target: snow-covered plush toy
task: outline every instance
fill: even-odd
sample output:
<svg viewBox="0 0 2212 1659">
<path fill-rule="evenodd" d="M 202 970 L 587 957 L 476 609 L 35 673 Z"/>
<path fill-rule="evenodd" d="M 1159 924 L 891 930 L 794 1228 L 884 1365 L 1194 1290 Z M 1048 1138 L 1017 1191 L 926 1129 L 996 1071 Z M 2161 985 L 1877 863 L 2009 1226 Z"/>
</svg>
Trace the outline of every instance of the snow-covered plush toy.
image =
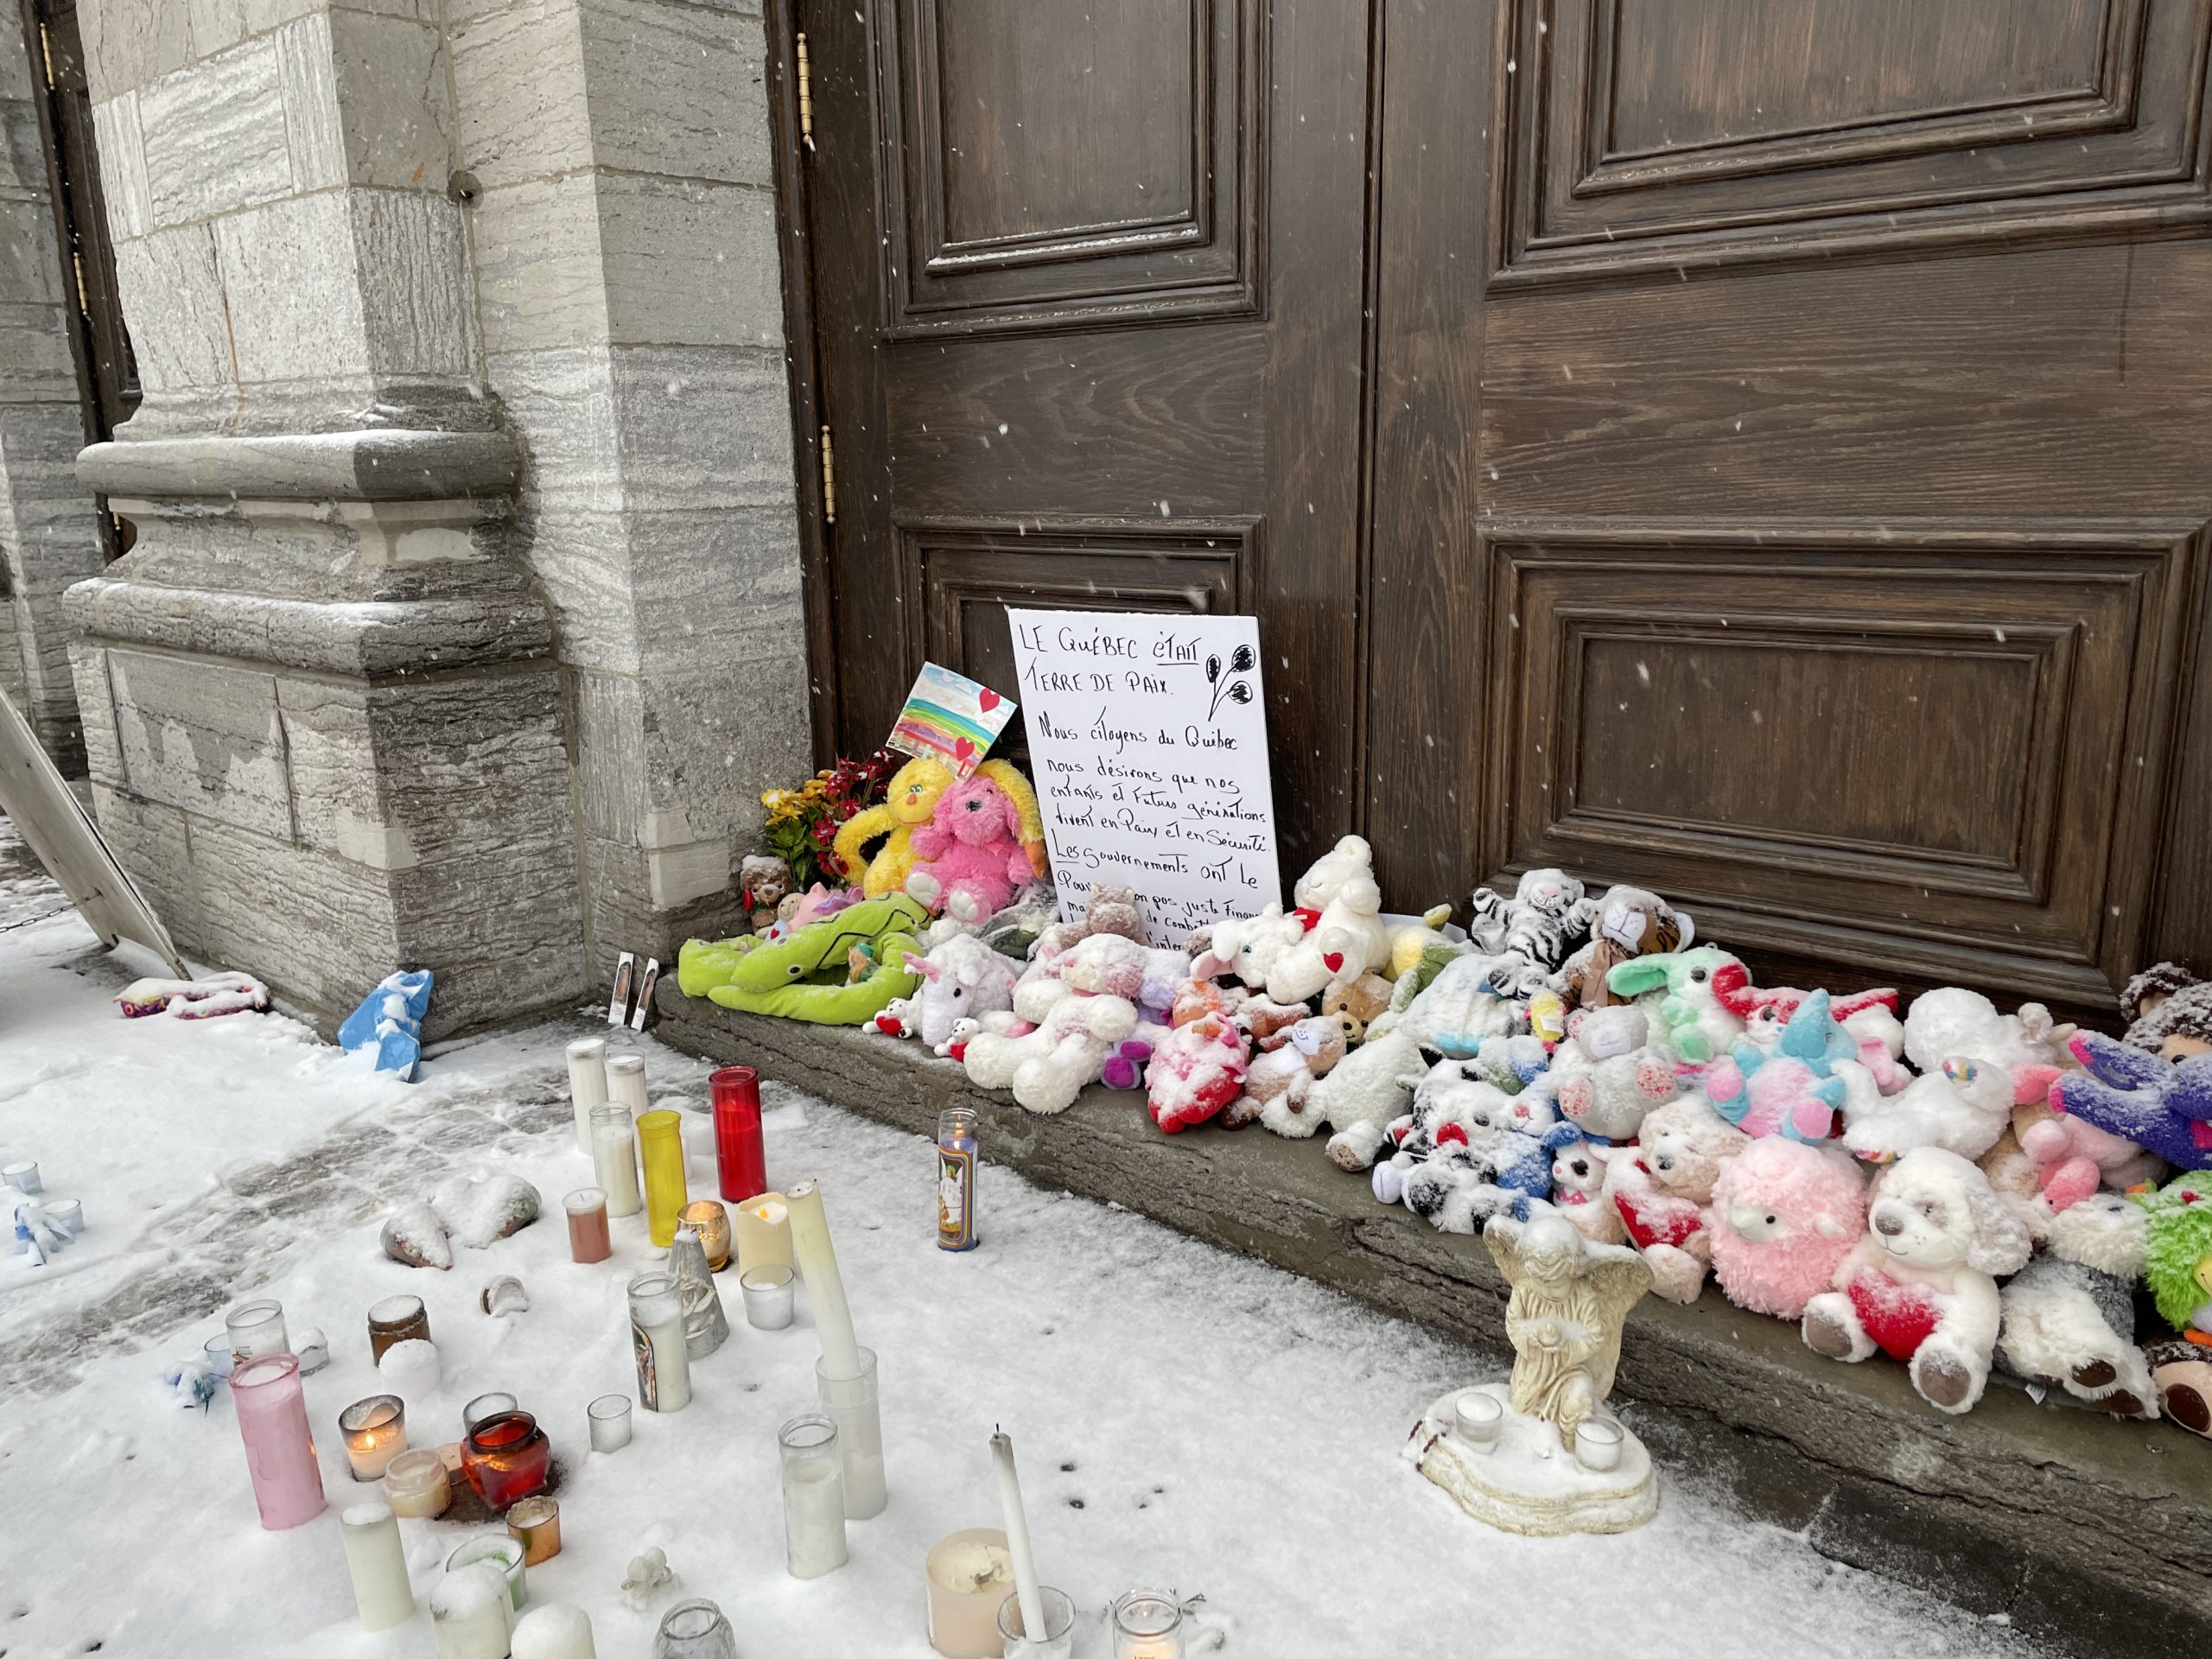
<svg viewBox="0 0 2212 1659">
<path fill-rule="evenodd" d="M 1379 974 L 1369 973 L 1346 982 L 1332 982 L 1323 992 L 1321 1012 L 1325 1015 L 1344 1017 L 1349 1039 L 1355 1045 L 1363 1038 L 1367 1027 L 1390 1007 L 1392 984 Z"/>
<path fill-rule="evenodd" d="M 1714 1185 L 1730 1160 L 1751 1144 L 1748 1137 L 1720 1118 L 1700 1096 L 1690 1095 L 1656 1109 L 1645 1117 L 1639 1147 L 1609 1160 L 1606 1193 L 1619 1211 L 1630 1243 L 1641 1251 L 1654 1270 L 1656 1293 L 1683 1305 L 1697 1300 L 1711 1256 L 1708 1211 Z"/>
<path fill-rule="evenodd" d="M 2001 1324 L 1995 1354 L 1999 1367 L 2024 1379 L 2062 1388 L 2075 1396 L 2120 1417 L 2153 1417 L 2158 1410 L 2149 1366 L 2136 1342 L 2133 1290 L 2145 1268 L 2148 1218 L 2143 1207 L 2116 1193 L 2091 1193 L 2053 1216 L 2038 1254 L 1999 1290 Z"/>
<path fill-rule="evenodd" d="M 1551 1053 L 1543 1041 L 1531 1033 L 1494 1035 L 1483 1039 L 1473 1062 L 1474 1074 L 1507 1095 L 1516 1094 L 1539 1079 L 1548 1069 Z"/>
<path fill-rule="evenodd" d="M 1041 930 L 1030 956 L 1044 953 L 1056 956 L 1096 933 L 1113 933 L 1142 943 L 1146 938 L 1142 920 L 1131 887 L 1099 885 L 1089 889 L 1084 919 L 1055 922 Z"/>
<path fill-rule="evenodd" d="M 1115 995 L 1086 995 L 1064 988 L 1034 1030 L 1015 1037 L 983 1029 L 969 1038 L 963 1064 L 970 1080 L 984 1087 L 1011 1088 L 1016 1102 L 1033 1112 L 1049 1115 L 1065 1110 L 1086 1084 L 1096 1080 L 1107 1053 L 1134 1032 L 1139 1020 L 1135 1004 Z"/>
<path fill-rule="evenodd" d="M 1624 1000 L 1608 987 L 1605 977 L 1615 966 L 1640 956 L 1673 953 L 1689 948 L 1695 941 L 1695 926 L 1690 913 L 1675 909 L 1654 892 L 1617 884 L 1595 901 L 1589 941 L 1570 956 L 1551 982 L 1572 1005 L 1592 1008 L 1617 1005 Z"/>
<path fill-rule="evenodd" d="M 1380 970 L 1382 976 L 1393 982 L 1408 973 L 1416 972 L 1433 950 L 1441 948 L 1448 950 L 1454 943 L 1446 931 L 1452 907 L 1449 903 L 1437 905 L 1422 912 L 1417 923 L 1403 923 L 1389 929 L 1390 954 L 1389 962 Z"/>
<path fill-rule="evenodd" d="M 1243 1093 L 1224 1109 L 1223 1126 L 1237 1128 L 1257 1119 L 1279 1134 L 1287 1132 L 1283 1126 L 1302 1119 L 1313 1082 L 1328 1073 L 1350 1051 L 1345 1023 L 1332 1016 L 1313 1016 L 1301 1020 L 1262 1042 L 1263 1052 L 1249 1063 Z"/>
<path fill-rule="evenodd" d="M 1160 1044 L 1148 1064 L 1146 1085 L 1148 1106 L 1155 1123 L 1165 1132 L 1176 1133 L 1214 1117 L 1237 1098 L 1244 1086 L 1249 1052 L 1247 1035 L 1232 1020 L 1211 1013 L 1172 1028 Z"/>
<path fill-rule="evenodd" d="M 2173 1062 L 2212 1051 L 2212 982 L 2203 981 L 2182 964 L 2168 960 L 2133 976 L 2119 997 L 2122 1015 L 2130 1022 L 2123 1041 Z"/>
<path fill-rule="evenodd" d="M 1648 1111 L 1681 1094 L 1674 1065 L 1666 1055 L 1646 1046 L 1649 1024 L 1645 1013 L 1631 1005 L 1577 1008 L 1567 1019 L 1568 1038 L 1554 1052 L 1549 1069 L 1535 1084 L 1548 1094 L 1564 1116 L 1578 1124 L 1588 1138 L 1618 1144 L 1634 1140 Z"/>
<path fill-rule="evenodd" d="M 1939 1147 L 1971 1161 L 1990 1152 L 2008 1128 L 2018 1087 L 2007 1070 L 1994 1064 L 1964 1057 L 1944 1060 L 1936 1071 L 1915 1078 L 1898 1094 L 1851 1101 L 1846 1113 L 1843 1142 L 1853 1153 L 1873 1162 L 1888 1162 L 1918 1147 Z"/>
<path fill-rule="evenodd" d="M 2035 1185 L 2053 1212 L 2062 1211 L 2101 1188 L 2119 1192 L 2160 1179 L 2167 1168 L 2162 1159 L 2077 1116 L 2058 1114 L 2047 1101 L 2014 1108 L 2011 1122 L 2015 1143 L 2033 1168 Z"/>
<path fill-rule="evenodd" d="M 1897 1063 L 1904 1048 L 1904 1030 L 1897 1015 L 1898 992 L 1884 988 L 1830 998 L 1830 1014 L 1853 1042 L 1852 1049 L 1832 1045 L 1829 1058 L 1857 1060 L 1877 1093 L 1894 1093 L 1906 1085 L 1912 1074 Z M 1777 1048 L 1793 1015 L 1810 994 L 1792 988 L 1763 988 L 1749 986 L 1747 975 L 1725 969 L 1718 977 L 1719 1001 L 1745 1021 L 1745 1039 L 1769 1052 Z"/>
<path fill-rule="evenodd" d="M 1395 1026 L 1382 1031 L 1371 1027 L 1366 1041 L 1312 1085 L 1301 1119 L 1281 1131 L 1294 1137 L 1311 1134 L 1326 1123 L 1336 1130 L 1327 1144 L 1328 1156 L 1344 1170 L 1363 1171 L 1371 1165 L 1382 1142 L 1382 1128 L 1401 1115 L 1409 1085 L 1403 1080 L 1419 1071 L 1421 1046 L 1410 1032 Z"/>
<path fill-rule="evenodd" d="M 1797 1005 L 1771 1049 L 1744 1037 L 1707 1070 L 1702 1084 L 1707 1099 L 1719 1115 L 1756 1139 L 1777 1135 L 1811 1145 L 1828 1140 L 1839 1109 L 1844 1104 L 1847 1085 L 1834 1063 L 1854 1058 L 1858 1045 L 1831 1016 L 1828 994 L 1817 990 Z"/>
<path fill-rule="evenodd" d="M 2048 1102 L 2057 1113 L 2078 1117 L 2110 1135 L 2131 1142 L 2184 1170 L 2212 1170 L 2212 1052 L 2172 1062 L 2093 1032 L 2075 1034 L 2068 1045 L 2085 1072 L 2064 1074 L 2050 1085 Z"/>
<path fill-rule="evenodd" d="M 1128 1090 L 1147 1086 L 1147 1069 L 1154 1052 L 1166 1034 L 1166 1027 L 1141 1021 L 1135 1033 L 1113 1046 L 1101 1061 L 1099 1081 L 1108 1089 Z"/>
<path fill-rule="evenodd" d="M 1508 1098 L 1476 1075 L 1476 1062 L 1447 1058 L 1437 1060 L 1423 1073 L 1400 1079 L 1412 1086 L 1411 1109 L 1383 1126 L 1379 1152 L 1370 1175 L 1370 1187 L 1379 1202 L 1395 1205 L 1403 1201 L 1405 1176 L 1441 1150 L 1465 1147 L 1477 1135 L 1489 1132 L 1478 1127 L 1487 1116 L 1487 1103 Z"/>
<path fill-rule="evenodd" d="M 1607 975 L 1608 988 L 1617 995 L 1634 998 L 1652 1022 L 1652 1039 L 1681 1060 L 1701 1065 L 1728 1051 L 1744 1032 L 1744 1020 L 1723 1004 L 1715 976 L 1726 973 L 1728 983 L 1745 971 L 1738 957 L 1708 944 L 1678 952 L 1642 956 L 1619 964 Z"/>
<path fill-rule="evenodd" d="M 1549 1198 L 1554 1151 L 1582 1139 L 1574 1125 L 1558 1122 L 1543 1099 L 1529 1092 L 1508 1096 L 1491 1085 L 1478 1084 L 1472 1094 L 1471 1123 L 1465 1142 L 1440 1145 L 1427 1159 L 1405 1173 L 1403 1202 L 1444 1232 L 1471 1233 L 1494 1215 L 1527 1220 L 1532 1202 Z"/>
<path fill-rule="evenodd" d="M 1064 986 L 1082 993 L 1115 995 L 1132 1001 L 1162 1025 L 1166 1024 L 1179 988 L 1190 976 L 1190 958 L 1181 951 L 1148 947 L 1114 934 L 1096 934 L 1077 944 L 1058 960 L 1059 976 Z"/>
<path fill-rule="evenodd" d="M 2168 1417 L 2197 1434 L 2212 1435 L 2212 1183 L 2202 1173 L 2184 1175 L 2142 1201 L 2149 1217 L 2145 1274 L 2159 1314 L 2182 1335 L 2146 1344 L 2146 1355 L 2161 1406 Z"/>
<path fill-rule="evenodd" d="M 915 1003 L 914 1033 L 933 1048 L 947 1039 L 957 1019 L 1011 1009 L 1017 972 L 1010 960 L 969 934 L 947 939 L 924 957 L 906 956 L 906 966 L 923 976 L 923 985 Z"/>
<path fill-rule="evenodd" d="M 1729 1161 L 1714 1184 L 1711 1208 L 1711 1256 L 1714 1281 L 1731 1301 L 1751 1311 L 1793 1320 L 1801 1319 L 1812 1298 L 1831 1288 L 1837 1266 L 1855 1246 L 1866 1226 L 1866 1180 L 1859 1165 L 1841 1151 L 1777 1136 L 1755 1141 Z"/>
<path fill-rule="evenodd" d="M 2026 1228 L 1970 1161 L 1946 1149 L 1924 1146 L 1909 1150 L 1877 1179 L 1869 1205 L 1869 1231 L 1837 1267 L 1833 1289 L 1814 1298 L 1804 1313 L 1801 1331 L 1807 1345 L 1830 1357 L 1857 1363 L 1878 1351 L 1908 1364 L 1913 1387 L 1932 1406 L 1955 1414 L 1970 1410 L 1984 1392 L 2001 1319 L 1996 1276 L 2018 1272 L 2029 1260 L 2031 1243 Z"/>
<path fill-rule="evenodd" d="M 1544 988 L 1586 937 L 1596 904 L 1586 897 L 1582 883 L 1555 867 L 1531 870 L 1521 875 L 1511 899 L 1486 887 L 1476 888 L 1471 897 L 1470 939 L 1484 964 L 1483 977 L 1496 995 L 1522 1000 Z"/>
<path fill-rule="evenodd" d="M 958 1061 L 963 1060 L 969 1039 L 983 1028 L 976 1018 L 964 1017 L 955 1020 L 946 1039 L 935 1046 L 934 1052 L 938 1056 Z"/>
<path fill-rule="evenodd" d="M 1554 1150 L 1551 1172 L 1552 1185 L 1551 1205 L 1591 1243 L 1620 1244 L 1626 1242 L 1625 1230 L 1618 1207 L 1605 1198 L 1604 1191 L 1607 1165 L 1611 1156 L 1621 1155 L 1619 1149 L 1586 1139 L 1560 1143 Z"/>
<path fill-rule="evenodd" d="M 1295 916 L 1303 925 L 1303 936 L 1276 957 L 1265 979 L 1268 995 L 1280 1001 L 1302 1001 L 1322 993 L 1326 987 L 1384 967 L 1392 960 L 1389 931 L 1379 918 L 1382 899 L 1372 869 L 1372 849 L 1363 836 L 1347 835 L 1312 865 L 1294 887 Z"/>
<path fill-rule="evenodd" d="M 1016 887 L 1030 881 L 1035 874 L 1023 841 L 1022 811 L 990 777 L 980 773 L 948 786 L 937 801 L 930 823 L 913 828 L 909 843 L 918 860 L 905 877 L 904 892 L 927 908 L 978 925 L 1007 905 Z"/>
<path fill-rule="evenodd" d="M 1960 988 L 1948 987 L 1928 991 L 1913 1001 L 1904 1020 L 1904 1052 L 1914 1067 L 1923 1074 L 1938 1069 L 1948 1058 L 1970 1057 L 2018 1075 L 2023 1100 L 2042 1097 L 2035 1082 L 2049 1083 L 2049 1072 L 2064 1064 L 2064 1045 L 2075 1028 L 2055 1021 L 2047 1007 L 2038 1003 L 2024 1003 L 2014 1015 L 2001 1014 L 1987 996 Z"/>
<path fill-rule="evenodd" d="M 168 1012 L 182 1020 L 197 1020 L 248 1011 L 265 1011 L 270 1005 L 267 986 L 249 975 L 229 971 L 195 980 L 143 978 L 133 982 L 113 998 L 124 1018 L 140 1018 Z"/>
<path fill-rule="evenodd" d="M 1477 1054 L 1485 1036 L 1510 1034 L 1516 1023 L 1514 1004 L 1491 984 L 1489 958 L 1470 953 L 1450 959 L 1427 985 L 1402 1002 L 1399 1001 L 1415 981 L 1402 977 L 1393 1000 L 1392 1016 L 1424 1046 L 1458 1058 Z"/>
<path fill-rule="evenodd" d="M 1280 902 L 1271 902 L 1251 918 L 1230 918 L 1195 931 L 1189 941 L 1193 976 L 1203 979 L 1230 976 L 1248 988 L 1264 990 L 1274 965 L 1285 951 L 1305 938 L 1306 929 L 1301 918 L 1286 912 Z"/>
</svg>

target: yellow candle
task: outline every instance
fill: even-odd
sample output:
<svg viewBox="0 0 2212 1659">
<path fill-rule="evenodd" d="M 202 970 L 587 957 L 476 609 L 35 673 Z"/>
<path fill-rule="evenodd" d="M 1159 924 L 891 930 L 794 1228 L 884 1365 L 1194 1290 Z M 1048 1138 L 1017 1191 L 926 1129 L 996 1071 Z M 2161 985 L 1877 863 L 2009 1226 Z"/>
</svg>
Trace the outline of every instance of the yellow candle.
<svg viewBox="0 0 2212 1659">
<path fill-rule="evenodd" d="M 769 1192 L 742 1203 L 734 1211 L 733 1221 L 740 1276 L 760 1266 L 779 1265 L 794 1268 L 786 1202 L 782 1192 Z"/>
<path fill-rule="evenodd" d="M 649 1236 L 654 1245 L 664 1248 L 672 1245 L 680 1214 L 688 1201 L 688 1189 L 679 1115 L 674 1110 L 664 1109 L 646 1112 L 636 1121 L 644 1170 Z"/>
</svg>

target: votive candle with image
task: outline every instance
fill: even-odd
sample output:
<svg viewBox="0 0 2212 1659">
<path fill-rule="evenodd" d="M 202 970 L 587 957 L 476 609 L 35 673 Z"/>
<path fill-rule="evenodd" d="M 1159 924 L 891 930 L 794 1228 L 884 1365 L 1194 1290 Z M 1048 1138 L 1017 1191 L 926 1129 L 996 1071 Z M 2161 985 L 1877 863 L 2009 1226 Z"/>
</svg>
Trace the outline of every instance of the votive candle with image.
<svg viewBox="0 0 2212 1659">
<path fill-rule="evenodd" d="M 690 1402 L 691 1389 L 679 1281 L 671 1273 L 653 1271 L 631 1280 L 628 1293 L 639 1402 L 648 1409 L 664 1413 L 680 1410 Z"/>
</svg>

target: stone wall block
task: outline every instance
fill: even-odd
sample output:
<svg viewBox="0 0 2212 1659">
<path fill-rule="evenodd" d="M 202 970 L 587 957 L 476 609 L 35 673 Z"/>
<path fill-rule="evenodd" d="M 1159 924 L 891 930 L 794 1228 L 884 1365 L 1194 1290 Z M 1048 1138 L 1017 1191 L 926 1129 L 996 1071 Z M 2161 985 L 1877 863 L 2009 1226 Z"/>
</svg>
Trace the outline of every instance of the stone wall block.
<svg viewBox="0 0 2212 1659">
<path fill-rule="evenodd" d="M 92 790 L 94 815 L 105 840 L 175 939 L 193 941 L 195 955 L 202 950 L 199 942 L 207 937 L 200 896 L 199 874 L 193 862 L 191 839 L 185 813 L 175 808 L 149 802 L 133 793 L 94 781 Z"/>
<path fill-rule="evenodd" d="M 723 346 L 781 350 L 783 337 L 779 258 L 772 194 L 748 187 L 609 175 L 597 181 L 607 339 L 618 345 Z"/>
<path fill-rule="evenodd" d="M 79 8 L 79 28 L 87 58 L 87 72 L 92 97 L 98 101 L 145 85 L 156 78 L 181 67 L 193 57 L 190 10 L 177 0 L 85 0 Z"/>
<path fill-rule="evenodd" d="M 585 168 L 597 163 L 586 99 L 583 45 L 574 0 L 522 0 L 454 27 L 452 40 L 459 162 L 488 188 Z"/>
<path fill-rule="evenodd" d="M 540 511 L 620 512 L 625 504 L 610 364 L 603 349 L 577 348 L 491 359 L 486 374 L 529 457 L 526 494 Z M 550 547 L 531 551 L 532 563 L 543 567 L 556 551 Z"/>
<path fill-rule="evenodd" d="M 383 872 L 405 868 L 419 861 L 404 830 L 391 824 L 380 772 L 385 758 L 378 751 L 368 709 L 369 688 L 365 683 L 307 680 L 287 676 L 276 679 L 276 689 L 286 741 L 286 757 L 301 842 Z"/>
<path fill-rule="evenodd" d="M 345 179 L 355 185 L 445 195 L 452 170 L 452 124 L 444 40 L 439 30 L 399 16 L 378 16 L 350 10 L 334 10 L 327 14 L 342 125 Z"/>
<path fill-rule="evenodd" d="M 626 514 L 542 507 L 531 520 L 526 550 L 539 556 L 535 566 L 540 584 L 555 608 L 561 660 L 569 667 L 589 671 L 634 675 L 639 671 L 644 654 L 636 608 L 632 601 L 631 524 Z"/>
<path fill-rule="evenodd" d="M 28 193 L 50 201 L 50 192 L 35 104 L 32 97 L 11 93 L 0 99 L 0 190 Z M 13 50 L 0 53 L 0 63 L 15 68 L 22 61 Z"/>
<path fill-rule="evenodd" d="M 141 381 L 149 404 L 158 402 L 166 394 L 227 388 L 236 385 L 232 327 L 218 264 L 214 236 L 207 226 L 192 226 L 155 233 L 116 245 L 117 274 L 124 314 L 129 322 Z"/>
<path fill-rule="evenodd" d="M 75 692 L 88 774 L 93 783 L 119 789 L 126 781 L 108 672 L 106 652 L 99 646 L 79 643 L 70 648 Z"/>
<path fill-rule="evenodd" d="M 593 148 L 601 164 L 626 171 L 764 185 L 773 182 L 766 110 L 764 28 L 757 19 L 657 0 L 581 0 Z"/>
<path fill-rule="evenodd" d="M 804 633 L 792 620 L 803 613 L 802 571 L 795 521 L 785 507 L 752 507 L 708 512 L 664 512 L 631 514 L 626 519 L 630 593 L 634 607 L 642 671 L 649 679 L 664 673 L 717 672 L 751 683 L 767 674 L 782 674 L 804 656 Z"/>
<path fill-rule="evenodd" d="M 284 196 L 294 188 L 279 48 L 275 39 L 264 37 L 144 86 L 138 104 L 153 221 L 158 226 L 175 225 Z"/>
<path fill-rule="evenodd" d="M 281 29 L 273 37 L 277 51 L 293 188 L 299 192 L 328 188 L 348 182 L 346 130 L 340 107 L 337 67 L 334 59 L 333 13 L 318 10 Z"/>
<path fill-rule="evenodd" d="M 41 195 L 34 199 L 0 199 L 0 293 L 15 303 L 60 307 L 65 302 L 61 257 L 50 196 Z"/>
<path fill-rule="evenodd" d="M 640 737 L 645 721 L 644 687 L 634 676 L 587 673 L 570 674 L 579 813 L 583 832 L 600 840 L 629 846 L 639 846 L 648 804 L 646 778 L 652 758 Z"/>
<path fill-rule="evenodd" d="M 224 218 L 214 226 L 239 383 L 330 378 L 365 373 L 369 366 L 361 272 L 353 257 L 352 208 L 346 193 L 325 193 L 287 200 Z"/>
<path fill-rule="evenodd" d="M 466 282 L 454 280 L 468 270 L 460 207 L 443 196 L 365 189 L 347 195 L 357 261 L 367 278 L 361 288 L 365 345 L 370 366 L 380 376 L 422 376 L 459 379 L 474 375 L 477 363 L 473 311 Z"/>
<path fill-rule="evenodd" d="M 106 653 L 125 779 L 130 792 L 221 822 L 289 841 L 294 835 L 293 804 L 274 676 L 203 661 L 111 649 Z"/>
<path fill-rule="evenodd" d="M 755 842 L 760 817 L 760 793 L 769 784 L 796 784 L 812 772 L 804 645 L 796 641 L 790 657 L 780 664 L 755 665 L 745 671 L 657 675 L 644 682 L 644 777 L 647 804 L 655 812 L 680 817 L 694 834 Z"/>
<path fill-rule="evenodd" d="M 402 954 L 411 965 L 430 966 L 438 975 L 425 1033 L 435 1039 L 451 1032 L 503 1021 L 576 1001 L 584 952 L 575 845 L 569 823 L 550 815 L 542 821 L 545 833 L 514 841 L 506 851 L 424 864 L 394 877 L 394 906 Z"/>
<path fill-rule="evenodd" d="M 652 880 L 645 850 L 588 837 L 584 845 L 586 867 L 585 895 L 592 919 L 594 954 L 589 966 L 596 984 L 604 985 L 611 977 L 618 950 L 626 949 L 658 957 L 665 970 L 671 969 L 682 942 L 688 938 L 725 938 L 747 925 L 734 887 L 670 906 L 657 906 L 652 899 Z"/>
<path fill-rule="evenodd" d="M 73 401 L 78 393 L 74 364 L 70 351 L 62 307 L 53 303 L 0 304 L 0 403 L 54 403 Z"/>
<path fill-rule="evenodd" d="M 470 210 L 485 350 L 488 355 L 598 346 L 608 338 L 608 301 L 603 270 L 599 205 L 601 181 L 591 174 L 576 174 L 550 180 L 533 180 L 485 191 Z"/>
<path fill-rule="evenodd" d="M 92 108 L 105 203 L 112 236 L 120 241 L 144 235 L 152 226 L 152 213 L 141 136 L 137 92 L 131 90 Z"/>
<path fill-rule="evenodd" d="M 782 353 L 639 347 L 618 349 L 612 355 L 612 397 L 623 474 L 625 505 L 640 510 L 722 508 L 792 503 L 795 494 L 786 370 Z"/>
<path fill-rule="evenodd" d="M 397 961 L 396 905 L 386 876 L 367 866 L 194 815 L 189 818 L 193 879 L 200 912 L 190 950 L 222 967 L 251 972 L 268 980 L 282 997 L 331 1023 L 345 1016 L 378 980 L 399 967 L 422 965 Z"/>
</svg>

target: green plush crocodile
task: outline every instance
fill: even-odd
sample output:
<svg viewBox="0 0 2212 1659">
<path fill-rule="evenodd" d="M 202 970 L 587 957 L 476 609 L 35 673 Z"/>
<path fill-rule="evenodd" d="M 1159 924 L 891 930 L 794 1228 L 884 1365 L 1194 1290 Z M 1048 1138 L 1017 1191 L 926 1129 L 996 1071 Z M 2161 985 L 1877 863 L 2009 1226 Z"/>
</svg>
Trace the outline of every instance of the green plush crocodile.
<svg viewBox="0 0 2212 1659">
<path fill-rule="evenodd" d="M 677 980 L 684 995 L 707 998 L 732 1009 L 824 1024 L 862 1026 L 895 999 L 916 993 L 921 977 L 905 966 L 906 952 L 922 953 L 917 937 L 930 923 L 926 909 L 902 893 L 856 903 L 823 920 L 798 929 L 787 938 L 746 947 L 741 941 L 687 941 L 679 953 Z M 856 946 L 873 955 L 874 964 L 855 978 L 849 977 L 851 956 Z"/>
</svg>

